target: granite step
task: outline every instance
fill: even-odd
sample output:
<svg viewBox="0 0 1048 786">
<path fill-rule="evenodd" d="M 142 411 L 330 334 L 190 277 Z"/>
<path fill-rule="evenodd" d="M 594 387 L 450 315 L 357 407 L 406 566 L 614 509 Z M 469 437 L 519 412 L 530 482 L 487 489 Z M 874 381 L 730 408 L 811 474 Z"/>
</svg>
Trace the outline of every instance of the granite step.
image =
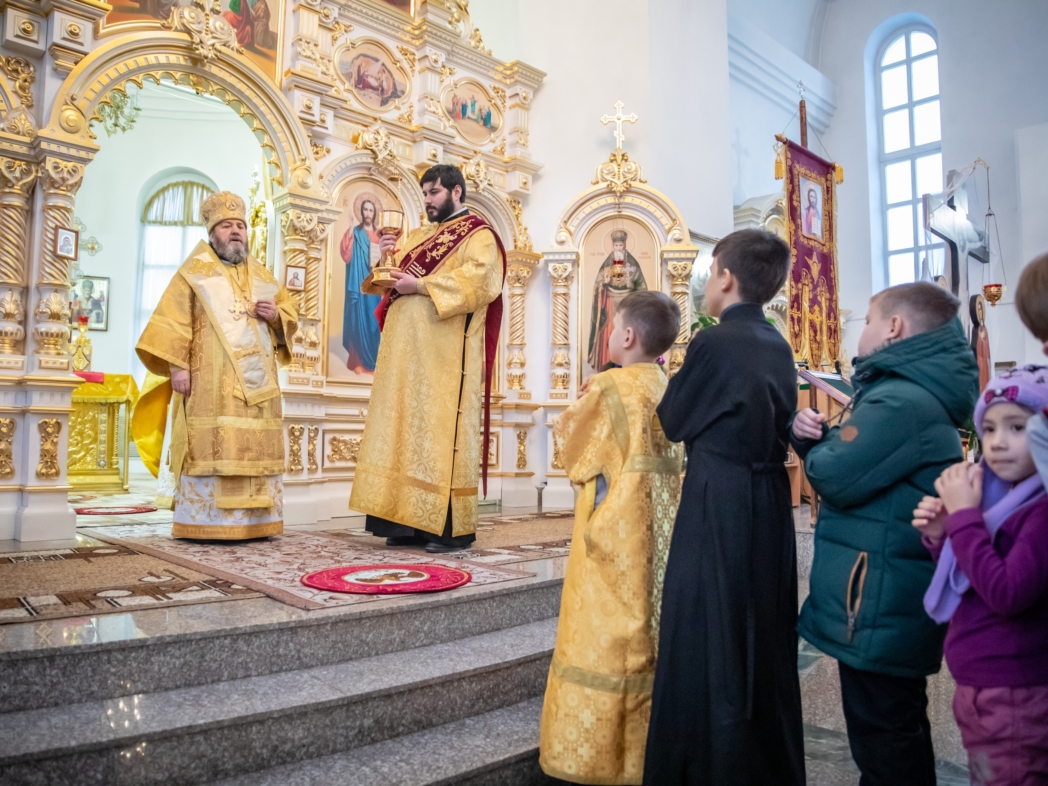
<svg viewBox="0 0 1048 786">
<path fill-rule="evenodd" d="M 378 786 L 545 786 L 559 782 L 545 776 L 538 765 L 538 737 L 542 698 L 537 697 L 518 704 L 418 732 L 324 757 L 282 766 L 212 783 L 208 786 L 329 786 L 333 784 L 366 783 Z"/>
<path fill-rule="evenodd" d="M 12 786 L 100 784 L 187 786 L 348 751 L 510 706 L 543 694 L 556 631 L 557 620 L 553 618 L 448 642 L 338 663 L 217 683 L 58 707 L 0 714 L 0 782 Z"/>
<path fill-rule="evenodd" d="M 109 640 L 41 645 L 36 639 L 49 623 L 26 625 L 26 643 L 0 651 L 0 718 L 5 713 L 132 696 L 327 665 L 446 642 L 557 617 L 562 579 L 552 578 L 515 584 L 506 583 L 403 601 L 389 600 L 338 609 L 307 612 L 283 606 L 267 598 L 229 602 L 174 610 L 186 619 L 182 629 L 154 634 L 148 619 L 162 632 L 171 628 L 163 612 L 137 612 L 125 616 L 132 630 L 121 631 Z M 209 625 L 201 624 L 192 614 L 209 617 Z M 7 631 L 6 643 L 14 641 L 13 631 Z M 115 621 L 103 617 L 100 628 Z M 211 624 L 220 615 L 223 623 Z"/>
</svg>

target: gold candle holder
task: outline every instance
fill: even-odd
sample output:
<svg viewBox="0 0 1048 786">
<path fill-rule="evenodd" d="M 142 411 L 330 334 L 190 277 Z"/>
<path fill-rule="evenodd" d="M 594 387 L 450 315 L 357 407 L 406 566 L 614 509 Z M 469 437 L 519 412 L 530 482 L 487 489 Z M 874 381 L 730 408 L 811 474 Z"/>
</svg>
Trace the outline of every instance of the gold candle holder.
<svg viewBox="0 0 1048 786">
<path fill-rule="evenodd" d="M 997 302 L 1000 301 L 1004 293 L 1004 286 L 1001 284 L 988 284 L 983 286 L 983 295 L 986 301 L 989 303 L 991 307 L 995 307 Z"/>
<path fill-rule="evenodd" d="M 395 285 L 396 279 L 391 275 L 392 271 L 399 270 L 396 266 L 392 264 L 394 256 L 393 250 L 384 252 L 372 272 L 372 285 L 386 289 L 390 289 Z M 404 212 L 393 210 L 383 210 L 379 215 L 378 231 L 380 235 L 385 236 L 389 235 L 400 236 L 404 223 Z"/>
</svg>

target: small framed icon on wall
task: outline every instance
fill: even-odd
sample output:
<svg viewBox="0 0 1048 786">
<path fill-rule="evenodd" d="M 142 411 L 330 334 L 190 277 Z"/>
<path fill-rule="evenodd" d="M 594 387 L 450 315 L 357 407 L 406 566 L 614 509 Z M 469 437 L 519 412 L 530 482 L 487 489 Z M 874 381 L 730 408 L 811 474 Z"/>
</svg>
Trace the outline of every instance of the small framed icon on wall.
<svg viewBox="0 0 1048 786">
<path fill-rule="evenodd" d="M 300 267 L 287 267 L 285 273 L 285 286 L 287 290 L 297 292 L 304 291 L 305 269 Z"/>
<path fill-rule="evenodd" d="M 53 250 L 56 256 L 60 258 L 75 261 L 78 259 L 79 247 L 79 231 L 71 228 L 61 227 L 57 227 L 55 231 L 54 244 Z"/>
</svg>

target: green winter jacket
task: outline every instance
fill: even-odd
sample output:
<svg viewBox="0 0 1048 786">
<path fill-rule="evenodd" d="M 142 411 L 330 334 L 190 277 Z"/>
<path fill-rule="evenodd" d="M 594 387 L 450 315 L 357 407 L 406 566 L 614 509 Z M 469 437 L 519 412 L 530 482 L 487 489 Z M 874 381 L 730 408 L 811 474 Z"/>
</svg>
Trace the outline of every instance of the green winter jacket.
<svg viewBox="0 0 1048 786">
<path fill-rule="evenodd" d="M 923 609 L 923 597 L 934 572 L 933 562 L 912 522 L 912 512 L 923 495 L 935 495 L 933 484 L 943 469 L 963 459 L 958 431 L 971 415 L 978 392 L 978 368 L 958 318 L 939 328 L 898 342 L 856 361 L 852 413 L 843 425 L 832 427 L 821 440 L 793 441 L 803 459 L 808 480 L 822 499 L 816 527 L 810 592 L 800 615 L 799 634 L 820 650 L 857 669 L 904 677 L 922 677 L 940 670 L 945 626 L 936 626 Z"/>
</svg>

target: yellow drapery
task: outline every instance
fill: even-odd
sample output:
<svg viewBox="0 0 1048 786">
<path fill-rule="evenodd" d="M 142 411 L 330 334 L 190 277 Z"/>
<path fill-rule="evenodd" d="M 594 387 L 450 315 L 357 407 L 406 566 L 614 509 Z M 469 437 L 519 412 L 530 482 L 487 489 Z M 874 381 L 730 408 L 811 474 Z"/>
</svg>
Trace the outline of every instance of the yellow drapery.
<svg viewBox="0 0 1048 786">
<path fill-rule="evenodd" d="M 557 419 L 554 432 L 569 479 L 582 487 L 577 501 L 575 524 L 563 590 L 557 638 L 546 691 L 540 731 L 540 764 L 547 774 L 570 782 L 588 784 L 641 784 L 658 634 L 658 615 L 671 533 L 680 495 L 681 447 L 666 440 L 654 412 L 668 384 L 666 376 L 656 364 L 641 363 L 595 375 L 586 393 Z M 607 479 L 607 496 L 594 511 L 598 475 Z"/>
<path fill-rule="evenodd" d="M 435 534 L 443 532 L 450 498 L 453 537 L 474 532 L 476 527 L 481 448 L 485 321 L 487 306 L 500 295 L 502 284 L 502 261 L 491 229 L 479 229 L 448 256 L 436 271 L 422 279 L 420 294 L 398 298 L 390 307 L 381 339 L 367 421 L 363 434 L 349 508 Z M 434 234 L 442 225 L 428 225 L 410 233 L 398 258 Z M 467 330 L 466 315 L 473 314 Z"/>
</svg>

